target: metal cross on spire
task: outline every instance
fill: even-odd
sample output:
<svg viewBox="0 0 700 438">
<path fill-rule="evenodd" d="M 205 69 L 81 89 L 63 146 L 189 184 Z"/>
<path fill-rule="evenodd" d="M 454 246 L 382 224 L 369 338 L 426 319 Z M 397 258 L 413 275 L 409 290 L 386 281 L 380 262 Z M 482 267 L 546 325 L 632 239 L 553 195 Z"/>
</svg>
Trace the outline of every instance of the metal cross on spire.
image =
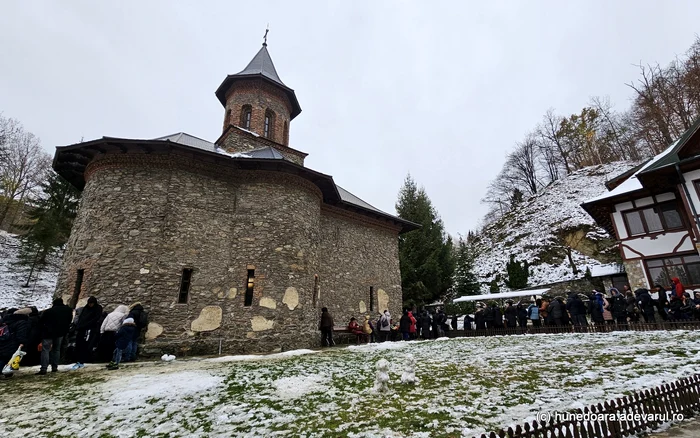
<svg viewBox="0 0 700 438">
<path fill-rule="evenodd" d="M 269 30 L 269 24 L 268 24 L 265 31 L 264 38 L 263 46 L 267 46 L 267 37 Z"/>
</svg>

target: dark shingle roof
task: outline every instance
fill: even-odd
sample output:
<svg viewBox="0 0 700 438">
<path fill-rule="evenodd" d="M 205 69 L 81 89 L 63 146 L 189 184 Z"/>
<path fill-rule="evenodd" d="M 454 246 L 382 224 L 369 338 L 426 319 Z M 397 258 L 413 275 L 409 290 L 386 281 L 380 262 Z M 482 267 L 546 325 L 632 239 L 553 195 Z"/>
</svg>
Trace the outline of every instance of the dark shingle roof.
<svg viewBox="0 0 700 438">
<path fill-rule="evenodd" d="M 244 70 L 231 76 L 247 75 L 260 74 L 283 86 L 286 86 L 281 80 L 278 75 L 265 44 L 255 56 L 245 68 Z"/>
<path fill-rule="evenodd" d="M 226 77 L 215 93 L 222 105 L 226 106 L 226 95 L 231 86 L 237 81 L 246 79 L 261 78 L 281 88 L 283 92 L 287 95 L 292 107 L 290 115 L 290 119 L 294 119 L 301 112 L 301 108 L 293 90 L 284 84 L 277 73 L 269 53 L 265 44 L 264 45 L 245 68 L 245 69 L 235 74 Z"/>
</svg>

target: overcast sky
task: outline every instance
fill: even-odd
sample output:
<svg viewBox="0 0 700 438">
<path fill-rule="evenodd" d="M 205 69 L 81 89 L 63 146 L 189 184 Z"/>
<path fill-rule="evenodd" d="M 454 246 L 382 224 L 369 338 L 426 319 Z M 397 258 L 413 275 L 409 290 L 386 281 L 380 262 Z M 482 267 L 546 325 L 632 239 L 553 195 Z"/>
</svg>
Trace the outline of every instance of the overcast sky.
<svg viewBox="0 0 700 438">
<path fill-rule="evenodd" d="M 609 96 L 618 109 L 627 108 L 632 93 L 624 84 L 638 77 L 635 63 L 659 61 L 664 64 L 686 51 L 694 39 L 700 14 L 699 1 L 488 1 L 402 1 L 228 1 L 147 1 L 96 2 L 92 1 L 33 1 L 3 2 L 0 8 L 0 113 L 21 121 L 27 129 L 40 137 L 46 150 L 53 154 L 54 147 L 101 137 L 153 138 L 182 131 L 214 142 L 221 133 L 224 111 L 213 93 L 227 75 L 241 71 L 260 48 L 266 24 L 270 26 L 268 48 L 281 79 L 296 92 L 303 111 L 290 125 L 290 146 L 308 153 L 306 166 L 333 176 L 337 183 L 380 209 L 393 213 L 398 191 L 408 172 L 425 189 L 452 235 L 476 228 L 487 209 L 480 201 L 513 145 L 535 126 L 549 107 L 564 115 L 579 111 L 593 95 Z"/>
</svg>

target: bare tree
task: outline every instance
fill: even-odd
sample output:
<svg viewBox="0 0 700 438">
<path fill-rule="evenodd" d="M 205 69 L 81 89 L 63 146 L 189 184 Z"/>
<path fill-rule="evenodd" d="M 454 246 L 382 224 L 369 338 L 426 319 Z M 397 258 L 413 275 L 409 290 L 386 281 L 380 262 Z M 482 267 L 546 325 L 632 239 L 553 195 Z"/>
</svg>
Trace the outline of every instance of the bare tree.
<svg viewBox="0 0 700 438">
<path fill-rule="evenodd" d="M 615 112 L 608 96 L 604 97 L 591 97 L 591 106 L 596 110 L 600 118 L 599 131 L 599 138 L 608 144 L 611 154 L 611 159 L 616 160 L 637 160 L 641 159 L 640 152 L 629 125 L 626 125 L 629 121 L 619 114 Z"/>
<path fill-rule="evenodd" d="M 0 167 L 0 194 L 4 205 L 0 206 L 0 224 L 2 224 L 14 202 L 24 200 L 26 196 L 36 189 L 45 177 L 46 172 L 50 167 L 50 156 L 41 149 L 39 139 L 31 133 L 25 131 L 17 121 L 10 119 L 0 120 L 0 125 L 5 126 L 3 141 L 4 158 Z"/>
<path fill-rule="evenodd" d="M 533 195 L 537 193 L 541 185 L 538 175 L 537 157 L 538 151 L 536 137 L 530 134 L 524 140 L 516 144 L 515 148 L 508 156 L 505 164 L 509 170 L 507 174 L 511 180 L 513 188 L 525 188 L 524 192 Z"/>
<path fill-rule="evenodd" d="M 548 109 L 542 122 L 539 127 L 538 132 L 543 140 L 543 147 L 546 147 L 552 150 L 553 155 L 555 150 L 562 162 L 567 175 L 573 170 L 569 162 L 569 153 L 563 140 L 561 133 L 561 125 L 563 118 L 555 114 L 554 113 L 553 109 Z"/>
</svg>

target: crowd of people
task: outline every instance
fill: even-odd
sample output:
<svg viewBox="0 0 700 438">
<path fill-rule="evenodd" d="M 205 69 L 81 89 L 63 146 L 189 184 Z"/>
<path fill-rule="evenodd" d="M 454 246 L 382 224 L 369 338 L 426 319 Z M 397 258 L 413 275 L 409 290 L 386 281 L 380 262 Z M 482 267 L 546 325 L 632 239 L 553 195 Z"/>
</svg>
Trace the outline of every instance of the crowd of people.
<svg viewBox="0 0 700 438">
<path fill-rule="evenodd" d="M 405 308 L 399 320 L 394 319 L 388 309 L 381 313 L 374 320 L 368 315 L 364 315 L 364 321 L 361 325 L 354 316 L 343 331 L 356 335 L 358 342 L 379 342 L 418 339 L 431 339 L 443 336 L 450 329 L 447 323 L 448 319 L 442 308 L 432 313 L 424 309 L 417 312 L 415 308 L 411 310 Z M 323 307 L 318 330 L 322 333 L 322 346 L 332 346 L 336 344 L 333 339 L 334 321 L 328 309 Z M 457 320 L 454 316 L 451 322 L 453 329 L 457 330 Z"/>
<path fill-rule="evenodd" d="M 543 295 L 535 300 L 507 301 L 503 308 L 495 301 L 490 301 L 486 304 L 477 301 L 474 313 L 459 317 L 455 315 L 448 317 L 442 308 L 432 312 L 426 310 L 404 309 L 401 317 L 396 321 L 387 309 L 375 319 L 366 314 L 362 324 L 353 316 L 344 331 L 356 335 L 358 342 L 379 342 L 418 339 L 432 339 L 444 336 L 445 332 L 458 330 L 458 319 L 463 318 L 462 330 L 484 330 L 508 328 L 586 326 L 590 324 L 626 326 L 633 323 L 677 322 L 695 320 L 700 321 L 700 290 L 692 295 L 686 291 L 678 278 L 673 278 L 671 286 L 667 288 L 657 284 L 650 290 L 641 287 L 633 292 L 626 284 L 621 290 L 612 287 L 607 294 L 594 290 L 588 294 L 570 292 L 567 297 Z M 322 346 L 336 345 L 333 339 L 334 323 L 328 309 L 323 307 L 319 327 L 322 333 Z"/>
<path fill-rule="evenodd" d="M 60 363 L 75 363 L 71 369 L 83 368 L 85 363 L 98 362 L 108 362 L 107 369 L 118 369 L 121 362 L 133 361 L 137 357 L 140 338 L 148 323 L 148 313 L 139 302 L 130 305 L 118 305 L 112 312 L 106 313 L 95 297 L 90 296 L 85 305 L 74 310 L 65 304 L 61 298 L 55 298 L 51 308 L 40 311 L 35 307 L 13 308 L 0 311 L 0 368 L 9 361 L 18 349 L 26 353 L 22 360 L 22 365 L 33 365 L 40 364 L 40 370 L 35 374 L 46 375 L 50 367 L 52 372 L 56 372 Z M 11 373 L 4 377 L 12 377 Z"/>
</svg>

